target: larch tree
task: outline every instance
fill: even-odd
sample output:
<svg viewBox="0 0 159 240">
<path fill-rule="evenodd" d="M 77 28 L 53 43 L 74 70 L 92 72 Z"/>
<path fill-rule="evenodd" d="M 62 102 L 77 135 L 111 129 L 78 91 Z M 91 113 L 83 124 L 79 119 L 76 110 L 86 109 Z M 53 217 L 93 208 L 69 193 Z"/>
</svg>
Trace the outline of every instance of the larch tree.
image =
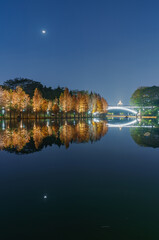
<svg viewBox="0 0 159 240">
<path fill-rule="evenodd" d="M 59 101 L 60 109 L 64 112 L 66 113 L 72 110 L 72 98 L 70 93 L 69 92 L 68 88 L 65 88 L 64 93 L 61 94 L 60 97 Z"/>
<path fill-rule="evenodd" d="M 100 97 L 98 95 L 97 100 L 97 107 L 96 111 L 99 113 L 102 113 L 103 111 L 103 105 Z"/>
<path fill-rule="evenodd" d="M 89 98 L 87 94 L 83 94 L 79 93 L 77 95 L 76 107 L 76 111 L 81 114 L 84 115 L 82 114 L 88 111 L 88 102 Z"/>
<path fill-rule="evenodd" d="M 106 113 L 107 113 L 108 104 L 106 100 L 102 97 L 101 99 L 103 106 L 103 112 Z"/>
<path fill-rule="evenodd" d="M 49 112 L 51 114 L 53 103 L 51 100 L 49 101 L 48 102 L 48 109 L 47 109 Z"/>
<path fill-rule="evenodd" d="M 76 96 L 74 94 L 72 97 L 72 111 L 74 112 L 74 116 L 75 116 L 76 106 Z"/>
<path fill-rule="evenodd" d="M 52 110 L 54 114 L 57 114 L 59 112 L 58 99 L 56 97 L 53 103 Z"/>
<path fill-rule="evenodd" d="M 37 113 L 40 112 L 43 99 L 41 94 L 39 90 L 36 88 L 34 92 L 33 101 L 33 109 L 36 114 L 36 120 L 37 118 Z"/>
<path fill-rule="evenodd" d="M 15 91 L 13 91 L 12 97 L 12 101 L 14 108 L 18 110 L 20 114 L 20 118 L 21 116 L 22 112 L 26 110 L 28 105 L 29 105 L 30 99 L 29 95 L 24 92 L 22 88 L 18 86 Z"/>
<path fill-rule="evenodd" d="M 75 109 L 78 114 L 78 117 L 80 112 L 80 107 L 81 95 L 82 95 L 79 91 L 77 94 L 75 106 Z"/>
<path fill-rule="evenodd" d="M 89 113 L 93 114 L 92 113 L 93 109 L 93 93 L 91 92 L 90 96 L 89 94 L 88 105 L 88 109 Z"/>
<path fill-rule="evenodd" d="M 10 119 L 11 117 L 11 111 L 13 107 L 12 101 L 13 93 L 13 92 L 10 88 L 9 92 L 8 90 L 4 90 L 3 94 L 4 104 L 5 110 L 10 112 Z"/>
<path fill-rule="evenodd" d="M 92 113 L 95 113 L 97 110 L 97 95 L 95 94 L 93 94 L 92 99 Z"/>
<path fill-rule="evenodd" d="M 45 119 L 45 115 L 47 111 L 48 107 L 48 101 L 46 99 L 42 99 L 41 108 L 44 113 L 44 117 Z"/>
<path fill-rule="evenodd" d="M 3 94 L 4 92 L 1 86 L 0 87 L 0 107 L 2 108 L 4 103 L 4 99 Z"/>
</svg>

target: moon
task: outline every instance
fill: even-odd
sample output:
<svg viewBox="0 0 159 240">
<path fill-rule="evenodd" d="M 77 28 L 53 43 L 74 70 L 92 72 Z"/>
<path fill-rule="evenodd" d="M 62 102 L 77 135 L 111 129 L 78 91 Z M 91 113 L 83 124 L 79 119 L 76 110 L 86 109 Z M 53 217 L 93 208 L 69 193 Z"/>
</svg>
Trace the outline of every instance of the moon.
<svg viewBox="0 0 159 240">
<path fill-rule="evenodd" d="M 46 34 L 46 30 L 44 29 L 40 32 L 44 35 Z"/>
</svg>

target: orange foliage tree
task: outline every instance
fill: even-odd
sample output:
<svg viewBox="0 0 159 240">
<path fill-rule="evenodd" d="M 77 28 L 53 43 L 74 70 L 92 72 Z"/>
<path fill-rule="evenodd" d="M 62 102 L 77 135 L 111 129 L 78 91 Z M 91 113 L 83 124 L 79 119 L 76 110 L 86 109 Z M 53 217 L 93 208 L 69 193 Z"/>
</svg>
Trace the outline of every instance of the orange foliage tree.
<svg viewBox="0 0 159 240">
<path fill-rule="evenodd" d="M 96 104 L 97 108 L 96 106 L 96 110 L 98 113 L 102 113 L 103 111 L 103 105 L 100 97 L 98 95 Z"/>
<path fill-rule="evenodd" d="M 64 93 L 61 94 L 59 100 L 59 104 L 61 111 L 65 112 L 66 113 L 72 110 L 72 98 L 69 92 L 68 88 L 65 88 Z"/>
<path fill-rule="evenodd" d="M 4 94 L 4 92 L 1 86 L 0 87 L 0 107 L 3 107 L 4 101 L 3 92 Z"/>
<path fill-rule="evenodd" d="M 53 113 L 57 114 L 59 112 L 58 99 L 56 97 L 55 100 L 54 100 L 52 109 Z"/>
<path fill-rule="evenodd" d="M 108 104 L 106 100 L 102 97 L 101 99 L 103 106 L 103 112 L 106 113 L 107 113 Z"/>
<path fill-rule="evenodd" d="M 76 110 L 78 113 L 84 115 L 82 114 L 88 111 L 88 106 L 89 98 L 87 94 L 83 94 L 79 92 L 77 95 L 76 106 Z"/>
<path fill-rule="evenodd" d="M 44 117 L 45 119 L 45 115 L 48 108 L 48 101 L 46 99 L 42 99 L 41 108 L 44 113 Z"/>
<path fill-rule="evenodd" d="M 12 102 L 14 109 L 17 109 L 20 113 L 20 118 L 21 116 L 22 111 L 26 110 L 28 105 L 29 105 L 30 99 L 29 95 L 24 92 L 22 88 L 18 86 L 14 92 L 13 90 L 12 97 Z"/>
<path fill-rule="evenodd" d="M 33 109 L 36 114 L 36 120 L 37 118 L 37 113 L 40 112 L 43 99 L 41 94 L 39 90 L 36 88 L 34 92 L 33 101 L 32 105 L 33 103 Z"/>
<path fill-rule="evenodd" d="M 11 111 L 13 108 L 12 98 L 13 96 L 13 91 L 11 90 L 7 91 L 9 90 L 4 90 L 3 95 L 4 102 L 4 106 L 7 111 L 10 111 L 10 119 L 11 117 Z"/>
</svg>

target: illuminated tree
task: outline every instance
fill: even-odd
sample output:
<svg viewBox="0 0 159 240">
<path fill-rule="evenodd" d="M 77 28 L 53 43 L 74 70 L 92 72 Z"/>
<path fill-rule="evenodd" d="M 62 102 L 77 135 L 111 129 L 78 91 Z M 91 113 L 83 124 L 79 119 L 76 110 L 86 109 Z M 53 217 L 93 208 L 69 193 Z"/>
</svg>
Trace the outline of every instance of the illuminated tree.
<svg viewBox="0 0 159 240">
<path fill-rule="evenodd" d="M 57 114 L 59 112 L 58 99 L 56 97 L 55 100 L 54 100 L 52 109 L 53 113 Z"/>
<path fill-rule="evenodd" d="M 75 113 L 76 109 L 76 96 L 74 94 L 72 97 L 72 111 L 74 111 Z"/>
<path fill-rule="evenodd" d="M 75 106 L 75 109 L 78 114 L 79 117 L 80 109 L 80 104 L 81 94 L 79 91 L 77 94 Z"/>
<path fill-rule="evenodd" d="M 97 95 L 95 94 L 93 94 L 92 101 L 92 113 L 95 113 L 97 110 Z"/>
<path fill-rule="evenodd" d="M 52 101 L 48 101 L 48 109 L 47 109 L 49 112 L 50 114 L 52 110 L 53 102 Z"/>
<path fill-rule="evenodd" d="M 20 118 L 21 116 L 22 111 L 26 110 L 28 105 L 29 105 L 30 99 L 29 95 L 24 92 L 22 88 L 18 86 L 15 91 L 13 91 L 12 95 L 12 99 L 13 107 L 20 112 Z"/>
<path fill-rule="evenodd" d="M 72 98 L 69 92 L 68 88 L 65 88 L 64 93 L 61 94 L 59 100 L 59 105 L 61 110 L 66 113 L 72 110 Z"/>
<path fill-rule="evenodd" d="M 96 110 L 98 113 L 102 113 L 103 111 L 103 105 L 100 97 L 97 97 L 96 107 L 97 105 Z"/>
<path fill-rule="evenodd" d="M 3 90 L 1 86 L 0 87 L 0 107 L 3 107 L 4 101 L 3 94 Z"/>
<path fill-rule="evenodd" d="M 106 113 L 107 112 L 108 104 L 106 100 L 102 97 L 101 99 L 103 106 L 103 112 Z"/>
<path fill-rule="evenodd" d="M 7 91 L 9 90 L 4 90 L 3 94 L 4 104 L 5 110 L 9 111 L 10 113 L 10 120 L 11 118 L 11 111 L 13 107 L 12 100 L 13 95 L 13 91 L 11 90 Z"/>
<path fill-rule="evenodd" d="M 91 91 L 91 95 L 90 93 L 88 103 L 88 107 L 89 115 L 91 113 L 92 115 L 93 105 L 93 93 Z"/>
<path fill-rule="evenodd" d="M 44 117 L 45 119 L 45 115 L 48 108 L 48 101 L 46 99 L 42 99 L 41 106 L 41 108 L 44 113 Z"/>
<path fill-rule="evenodd" d="M 40 112 L 43 99 L 41 94 L 39 90 L 36 88 L 34 92 L 33 101 L 33 109 L 35 113 L 36 111 L 36 120 L 37 118 L 37 113 Z"/>
<path fill-rule="evenodd" d="M 82 114 L 88 111 L 88 101 L 89 99 L 87 94 L 81 94 L 80 91 L 77 95 L 76 106 L 76 111 L 81 114 L 84 115 Z"/>
<path fill-rule="evenodd" d="M 1 86 L 0 87 L 0 108 L 2 111 L 2 107 L 4 107 L 4 103 L 3 90 Z M 3 112 L 1 112 L 1 113 L 2 113 Z"/>
</svg>

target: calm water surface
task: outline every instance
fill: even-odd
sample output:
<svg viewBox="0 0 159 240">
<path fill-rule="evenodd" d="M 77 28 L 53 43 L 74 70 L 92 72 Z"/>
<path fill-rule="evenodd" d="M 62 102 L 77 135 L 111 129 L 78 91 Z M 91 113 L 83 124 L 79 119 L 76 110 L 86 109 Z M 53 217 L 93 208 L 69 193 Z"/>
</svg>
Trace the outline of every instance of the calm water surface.
<svg viewBox="0 0 159 240">
<path fill-rule="evenodd" d="M 58 240 L 105 239 L 145 239 L 159 239 L 159 129 L 157 123 L 147 122 L 136 122 L 131 125 L 131 120 L 110 120 L 104 121 L 95 119 L 87 121 L 39 122 L 0 122 L 0 135 L 0 175 L 0 239 L 54 239 Z"/>
</svg>

